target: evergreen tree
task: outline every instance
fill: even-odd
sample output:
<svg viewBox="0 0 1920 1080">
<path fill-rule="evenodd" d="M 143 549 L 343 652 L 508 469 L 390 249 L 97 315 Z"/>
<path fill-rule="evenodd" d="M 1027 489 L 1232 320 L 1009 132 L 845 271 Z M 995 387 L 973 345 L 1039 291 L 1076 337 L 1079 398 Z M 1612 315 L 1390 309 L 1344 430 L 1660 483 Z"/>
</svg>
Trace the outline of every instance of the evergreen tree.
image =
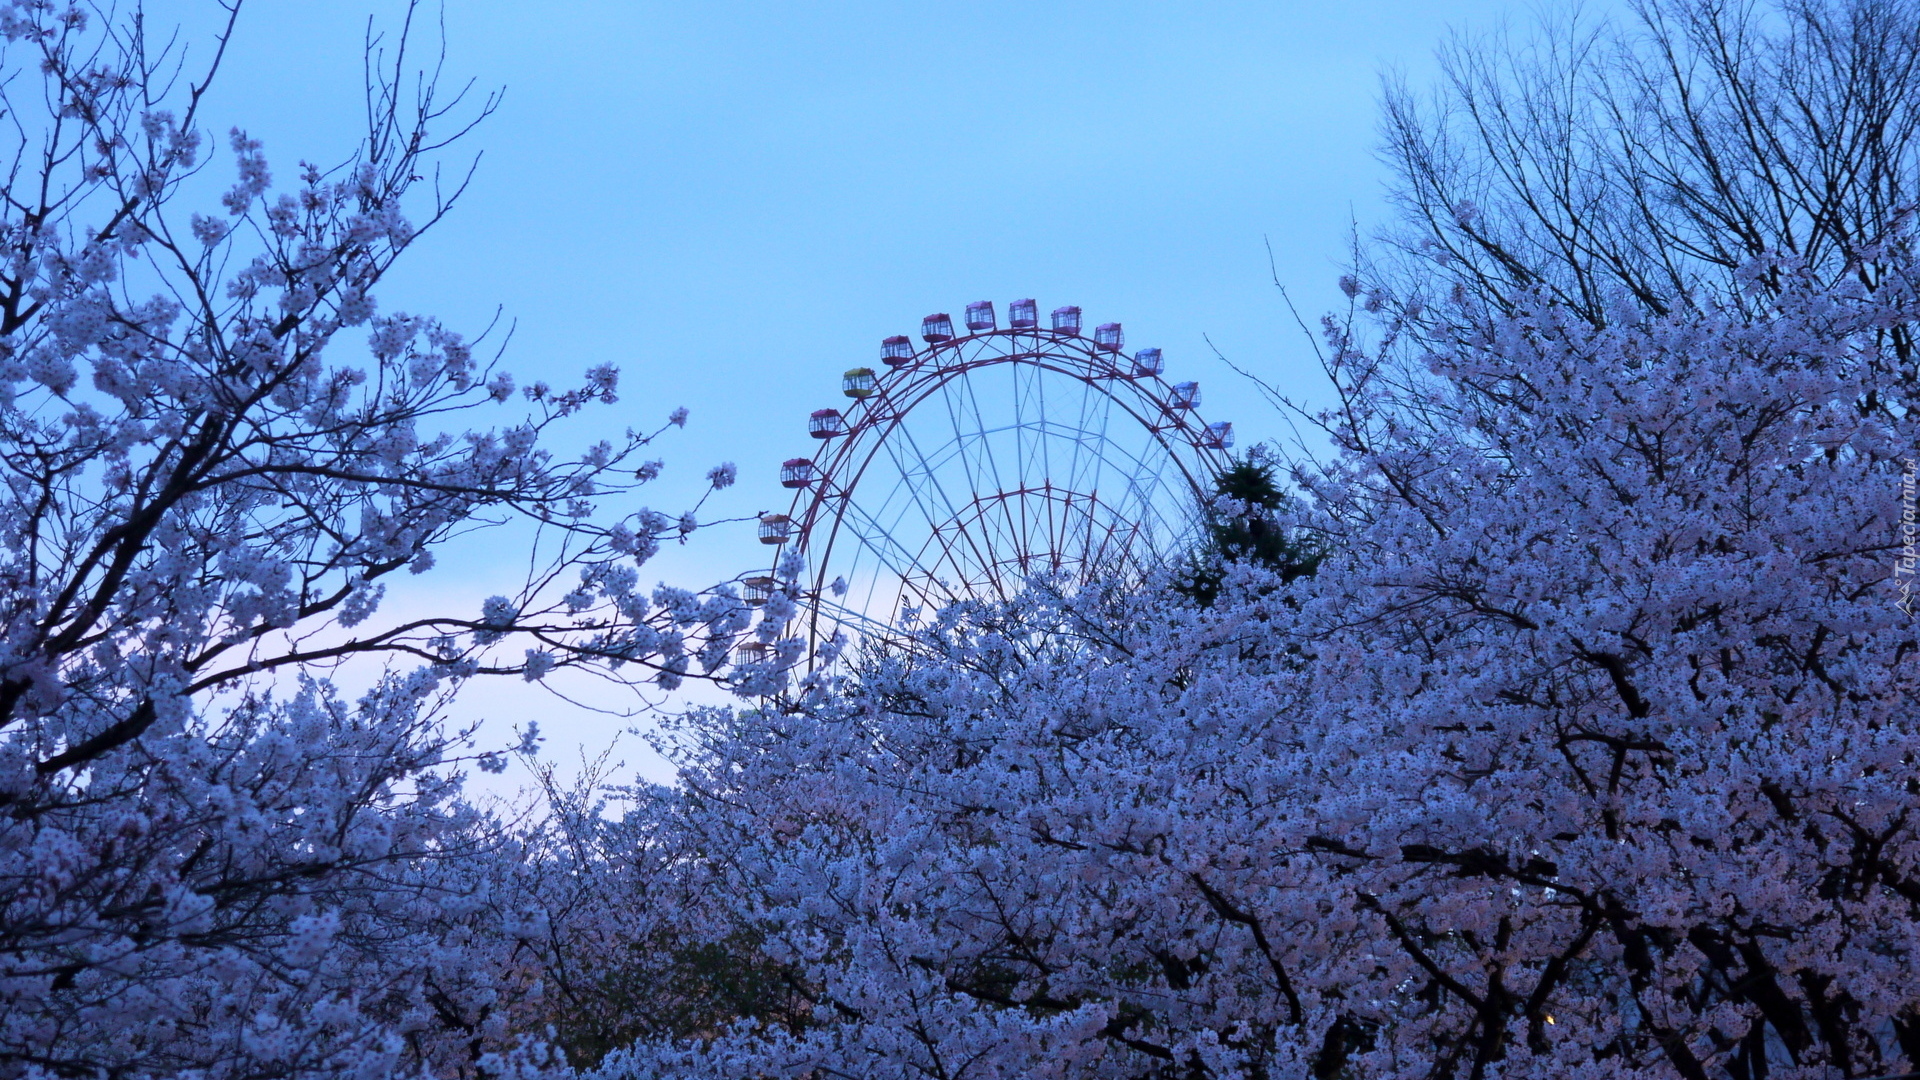
<svg viewBox="0 0 1920 1080">
<path fill-rule="evenodd" d="M 1206 607 L 1217 600 L 1229 566 L 1246 562 L 1278 573 L 1284 583 L 1313 574 L 1323 554 L 1314 545 L 1294 535 L 1278 519 L 1288 499 L 1280 487 L 1272 465 L 1253 456 L 1230 465 L 1215 478 L 1213 503 L 1207 508 L 1206 536 L 1203 546 L 1190 557 L 1188 570 L 1178 591 Z"/>
</svg>

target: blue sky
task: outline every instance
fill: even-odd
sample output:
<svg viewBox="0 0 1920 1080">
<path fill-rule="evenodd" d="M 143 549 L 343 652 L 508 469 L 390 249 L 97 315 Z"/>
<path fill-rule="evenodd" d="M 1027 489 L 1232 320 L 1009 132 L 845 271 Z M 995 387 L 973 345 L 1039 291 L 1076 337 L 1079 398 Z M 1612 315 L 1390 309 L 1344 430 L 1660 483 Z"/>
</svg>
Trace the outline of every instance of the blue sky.
<svg viewBox="0 0 1920 1080">
<path fill-rule="evenodd" d="M 786 505 L 774 478 L 779 460 L 806 451 L 806 413 L 836 403 L 839 372 L 873 359 L 883 335 L 910 332 L 924 313 L 1023 296 L 1084 306 L 1089 322 L 1124 321 L 1129 344 L 1163 346 L 1171 378 L 1197 378 L 1208 392 L 1208 417 L 1233 420 L 1243 442 L 1283 436 L 1286 426 L 1209 353 L 1207 341 L 1278 386 L 1311 399 L 1321 389 L 1311 351 L 1271 283 L 1267 256 L 1309 319 L 1341 301 L 1334 284 L 1355 225 L 1364 236 L 1382 220 L 1384 172 L 1373 154 L 1380 74 L 1395 68 L 1424 83 L 1446 29 L 1527 19 L 1528 8 L 1501 0 L 1348 0 L 1344 3 L 486 3 L 446 0 L 449 78 L 505 91 L 499 110 L 465 145 L 483 156 L 474 186 L 452 216 L 407 257 L 381 298 L 384 309 L 428 312 L 476 331 L 500 308 L 517 325 L 506 366 L 522 378 L 561 382 L 607 360 L 623 367 L 623 402 L 581 431 L 650 425 L 683 404 L 693 421 L 660 445 L 668 470 L 648 501 L 677 512 L 713 463 L 735 460 L 742 478 L 709 516 L 742 516 Z M 305 156 L 329 163 L 350 147 L 360 115 L 360 45 L 367 15 L 392 30 L 400 4 L 273 0 L 248 8 L 208 116 L 260 136 L 283 177 Z M 691 587 L 736 575 L 761 558 L 746 525 L 717 527 L 657 561 L 658 576 Z M 600 742 L 622 725 L 573 714 L 550 699 L 509 693 L 492 704 L 543 713 L 551 747 Z M 479 551 L 444 562 L 432 588 L 447 596 L 486 596 L 490 561 Z M 201 26 L 210 6 L 172 0 L 150 12 Z"/>
</svg>

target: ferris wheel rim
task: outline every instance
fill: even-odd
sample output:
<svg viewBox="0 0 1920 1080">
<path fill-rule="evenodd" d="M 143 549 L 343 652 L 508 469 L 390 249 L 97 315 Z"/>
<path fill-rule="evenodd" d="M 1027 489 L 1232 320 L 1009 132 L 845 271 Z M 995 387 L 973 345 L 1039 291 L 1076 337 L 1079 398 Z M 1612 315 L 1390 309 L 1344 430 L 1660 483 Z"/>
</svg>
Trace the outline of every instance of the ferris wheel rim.
<svg viewBox="0 0 1920 1080">
<path fill-rule="evenodd" d="M 956 436 L 935 448 L 964 457 L 967 438 L 949 392 L 957 382 L 972 391 L 972 375 L 991 368 L 1014 367 L 1016 412 L 1020 408 L 1019 368 L 1080 383 L 1081 425 L 1087 424 L 1088 402 L 1099 402 L 1099 429 L 1061 425 L 1045 416 L 1043 383 L 1035 383 L 1042 410 L 1036 419 L 988 429 L 976 395 L 972 403 L 976 441 L 1007 430 L 1015 433 L 1016 455 L 1024 452 L 1019 433 L 1034 430 L 1037 446 L 1052 447 L 1045 439 L 1067 433 L 1075 449 L 1070 483 L 1059 490 L 1070 493 L 1081 468 L 1117 470 L 1143 514 L 1157 513 L 1154 500 L 1183 488 L 1198 507 L 1208 496 L 1210 480 L 1229 462 L 1219 425 L 1206 425 L 1195 404 L 1174 404 L 1193 384 L 1174 385 L 1162 378 L 1156 349 L 1152 370 L 1140 371 L 1140 361 L 1081 333 L 1019 326 L 976 330 L 928 343 L 897 364 L 890 337 L 885 371 L 856 367 L 847 376 L 865 373 L 868 390 L 844 410 L 816 410 L 815 418 L 830 412 L 839 425 L 837 445 L 817 459 L 795 459 L 811 468 L 811 479 L 798 486 L 785 519 L 793 527 L 775 547 L 776 568 L 789 551 L 804 552 L 812 565 L 799 568 L 800 580 L 812 579 L 798 594 L 807 608 L 806 638 L 819 645 L 823 625 L 868 629 L 890 625 L 827 596 L 834 555 L 843 540 L 868 553 L 906 589 L 927 598 L 927 591 L 912 587 L 916 577 L 938 580 L 922 570 L 928 549 L 940 545 L 942 529 L 960 522 L 964 514 L 941 492 L 950 514 L 940 520 L 927 510 L 896 450 L 907 420 L 937 394 L 947 401 Z M 849 520 L 849 513 L 864 514 L 853 496 L 885 451 L 900 475 L 882 508 L 895 514 L 892 529 L 906 519 L 907 507 L 892 508 L 904 486 L 930 530 L 918 552 L 892 538 L 890 525 L 873 518 L 871 531 L 900 549 L 892 558 Z M 1107 434 L 1117 405 L 1123 427 L 1149 436 L 1138 453 L 1110 456 L 1104 449 L 1119 446 Z M 1131 522 L 1132 533 L 1190 530 L 1196 524 L 1157 516 L 1151 522 Z M 926 455 L 915 444 L 911 455 L 930 487 L 940 483 Z M 1117 521 L 1126 522 L 1121 505 L 1101 502 L 1096 490 L 1083 495 L 1088 506 L 1109 509 Z M 990 579 L 1010 561 L 982 552 L 977 560 Z M 992 499 L 1011 495 L 997 476 Z M 975 480 L 969 493 L 976 504 L 983 496 Z M 1008 534 L 1016 545 L 1030 538 L 1025 532 Z M 1103 448 L 1083 460 L 1080 451 L 1091 445 Z M 964 576 L 950 548 L 940 549 Z M 1130 459 L 1136 470 L 1121 470 L 1118 460 Z M 1085 509 L 1090 534 L 1097 519 Z M 824 545 L 815 542 L 822 527 L 827 531 Z M 1178 479 L 1164 475 L 1170 462 Z"/>
<path fill-rule="evenodd" d="M 1182 414 L 1198 411 L 1167 407 L 1159 397 L 1138 390 L 1144 382 L 1171 392 L 1172 386 L 1157 376 L 1135 377 L 1119 374 L 1087 376 L 1081 372 L 1042 361 L 1042 355 L 1022 353 L 982 358 L 939 368 L 907 386 L 919 392 L 902 396 L 900 405 L 888 415 L 857 426 L 850 423 L 830 461 L 817 463 L 818 479 L 795 495 L 789 513 L 800 527 L 795 539 L 802 547 L 818 523 L 813 513 L 833 498 L 849 499 L 885 443 L 914 408 L 951 383 L 978 369 L 1019 363 L 1084 382 L 1127 412 L 1167 453 L 1197 497 L 1205 498 L 1203 482 L 1187 467 L 1164 432 L 1178 430 L 1190 436 L 1179 444 L 1210 459 L 1215 454 L 1191 434 L 1206 427 L 1189 422 Z M 844 474 L 850 450 L 862 434 L 872 434 L 872 446 L 861 458 L 850 479 L 832 485 L 835 490 L 828 492 L 830 478 Z M 1121 383 L 1136 390 L 1136 397 L 1158 405 L 1158 424 L 1144 409 L 1136 412 L 1121 395 L 1107 390 L 1101 383 Z M 1001 329 L 939 344 L 928 352 L 971 340 L 1015 332 Z M 833 542 L 831 534 L 822 558 L 831 554 Z M 804 506 L 806 517 L 797 513 Z"/>
<path fill-rule="evenodd" d="M 829 478 L 844 474 L 840 467 L 852 456 L 845 448 L 853 445 L 857 434 L 851 428 L 846 442 L 816 482 L 818 489 L 806 503 L 804 512 L 796 515 L 801 529 L 792 541 L 798 549 L 818 552 L 817 564 L 810 569 L 815 593 L 824 586 L 850 510 L 854 508 L 853 495 L 911 409 L 977 368 L 1021 362 L 1071 378 L 1080 379 L 1080 374 L 1049 364 L 1036 363 L 1029 357 L 997 357 L 943 370 L 925 384 L 925 388 L 905 406 L 878 425 L 863 429 L 871 435 L 865 453 L 859 455 L 851 478 L 834 484 Z M 1202 483 L 1176 451 L 1179 444 L 1203 453 L 1206 449 L 1191 438 L 1175 441 L 1164 435 L 1177 425 L 1152 425 L 1141 412 L 1135 412 L 1124 397 L 1086 379 L 1104 397 L 1122 409 L 1153 437 L 1166 458 L 1174 462 L 1186 487 L 1196 499 L 1205 497 Z M 825 545 L 811 543 L 822 525 L 828 526 Z M 929 526 L 936 531 L 945 523 L 929 519 Z M 915 553 L 902 551 L 914 562 L 919 561 Z M 871 546 L 864 537 L 855 537 L 864 546 Z M 1191 432 L 1184 422 L 1176 428 Z M 982 554 L 982 563 L 1001 561 L 988 559 Z M 793 504 L 798 508 L 802 500 L 798 496 Z M 1153 400 L 1143 392 L 1139 397 Z"/>
</svg>

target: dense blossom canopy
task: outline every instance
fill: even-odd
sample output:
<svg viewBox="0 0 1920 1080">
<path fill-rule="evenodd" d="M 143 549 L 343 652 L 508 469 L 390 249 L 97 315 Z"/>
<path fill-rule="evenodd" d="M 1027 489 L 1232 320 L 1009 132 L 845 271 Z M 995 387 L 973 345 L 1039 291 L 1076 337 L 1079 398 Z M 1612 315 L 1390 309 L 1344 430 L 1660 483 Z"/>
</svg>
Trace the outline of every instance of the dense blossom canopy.
<svg viewBox="0 0 1920 1080">
<path fill-rule="evenodd" d="M 1540 152 L 1525 169 L 1491 170 L 1411 112 L 1390 116 L 1415 230 L 1382 273 L 1363 266 L 1342 282 L 1354 308 L 1325 335 L 1329 452 L 1268 472 L 1277 454 L 1226 476 L 1201 565 L 1172 567 L 1144 588 L 1064 595 L 1044 579 L 1011 603 L 962 604 L 928 617 L 910 644 L 817 655 L 818 671 L 793 688 L 800 567 L 790 552 L 755 625 L 732 590 L 644 589 L 650 557 L 708 520 L 640 508 L 632 493 L 661 470 L 642 450 L 659 430 L 560 455 L 550 449 L 556 425 L 615 401 L 619 374 L 594 365 L 576 386 L 524 386 L 477 355 L 475 343 L 424 316 L 381 310 L 376 286 L 463 189 L 433 164 L 488 104 L 406 78 L 405 37 L 370 44 L 369 133 L 351 161 L 276 184 L 263 147 L 242 131 L 220 152 L 199 109 L 210 72 L 146 36 L 139 17 L 0 0 L 0 103 L 16 130 L 0 224 L 0 1077 L 1851 1080 L 1920 1068 L 1920 638 L 1913 615 L 1919 323 L 1910 148 L 1900 136 L 1920 116 L 1920 8 L 1908 0 L 1785 0 L 1776 40 L 1708 0 L 1649 0 L 1649 41 L 1722 56 L 1672 66 L 1684 87 L 1761 72 L 1772 84 L 1677 100 L 1669 84 L 1621 61 L 1648 99 L 1642 138 L 1624 150 L 1528 139 L 1525 80 L 1482 126 Z M 504 759 L 447 727 L 443 707 L 484 675 L 540 680 L 586 667 L 647 688 L 720 675 L 753 707 L 696 711 L 677 722 L 678 788 L 566 789 L 542 772 L 544 818 L 506 823 L 461 797 L 461 769 Z M 399 620 L 382 599 L 464 531 L 515 522 L 531 538 L 524 585 Z M 1851 130 L 1831 113 L 1889 136 L 1853 164 L 1821 159 L 1836 183 L 1786 183 L 1776 221 L 1754 193 L 1768 171 Z M 1528 205 L 1534 163 L 1605 197 Z M 1727 240 L 1702 185 L 1714 161 L 1736 179 Z M 356 699 L 329 677 L 370 661 L 383 673 Z M 1878 72 L 1885 95 L 1802 93 Z M 1744 109 L 1746 132 L 1686 121 Z"/>
<path fill-rule="evenodd" d="M 11 1 L 0 5 L 0 101 L 12 131 L 0 228 L 0 1022 L 0 1076 L 372 1077 L 419 1069 L 505 1071 L 541 1057 L 509 1030 L 506 1004 L 538 993 L 513 958 L 543 927 L 522 845 L 457 797 L 464 735 L 440 722 L 454 687 L 487 673 L 537 679 L 582 664 L 666 684 L 719 666 L 749 613 L 731 594 L 644 593 L 638 570 L 662 539 L 696 525 L 624 504 L 614 521 L 597 511 L 658 471 L 636 463 L 643 432 L 564 460 L 544 447 L 557 421 L 616 398 L 617 370 L 597 365 L 573 388 L 525 387 L 476 358 L 473 343 L 429 318 L 379 309 L 373 290 L 396 259 L 453 204 L 465 179 L 439 175 L 434 156 L 492 104 L 440 100 L 431 77 L 412 79 L 405 38 L 370 45 L 369 131 L 351 161 L 276 185 L 260 143 L 236 129 L 218 154 L 199 107 L 213 69 L 194 70 L 138 17 Z M 540 537 L 523 590 L 405 621 L 380 617 L 385 581 L 431 570 L 436 547 L 458 534 L 512 521 Z M 355 701 L 333 688 L 327 670 L 359 656 L 387 673 Z M 506 407 L 501 428 L 478 427 L 472 412 Z"/>
<path fill-rule="evenodd" d="M 1917 446 L 1912 363 L 1891 332 L 1920 318 L 1920 269 L 1901 246 L 1877 286 L 1812 284 L 1788 264 L 1753 265 L 1750 280 L 1798 282 L 1734 308 L 1652 316 L 1623 302 L 1600 329 L 1549 301 L 1454 314 L 1473 328 L 1408 364 L 1329 330 L 1340 405 L 1322 416 L 1339 453 L 1295 474 L 1305 498 L 1276 525 L 1320 538 L 1318 572 L 1289 580 L 1244 566 L 1206 609 L 1173 590 L 949 612 L 919 650 L 881 659 L 806 708 L 712 716 L 690 759 L 676 821 L 705 888 L 702 920 L 756 946 L 810 1007 L 762 1010 L 708 1041 L 657 1042 L 610 1056 L 601 1075 L 925 1077 L 1862 1077 L 1920 1063 L 1919 641 L 1901 598 L 1901 523 Z"/>
</svg>

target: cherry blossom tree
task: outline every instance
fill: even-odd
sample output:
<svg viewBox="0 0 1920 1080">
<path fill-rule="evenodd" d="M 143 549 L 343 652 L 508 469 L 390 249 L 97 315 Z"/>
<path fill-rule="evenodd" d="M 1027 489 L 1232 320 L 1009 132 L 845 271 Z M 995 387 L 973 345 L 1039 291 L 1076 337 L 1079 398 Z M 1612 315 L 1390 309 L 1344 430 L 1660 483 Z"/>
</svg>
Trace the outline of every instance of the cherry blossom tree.
<svg viewBox="0 0 1920 1080">
<path fill-rule="evenodd" d="M 608 1053 L 648 1039 L 690 1039 L 709 1035 L 746 1016 L 786 1024 L 811 1011 L 813 1003 L 791 982 L 791 972 L 762 953 L 754 929 L 734 921 L 729 904 L 712 893 L 716 882 L 698 870 L 708 856 L 699 833 L 677 822 L 682 803 L 677 791 L 655 785 L 603 788 L 610 760 L 604 757 L 570 785 L 560 785 L 550 764 L 538 764 L 551 810 L 521 849 L 536 872 L 520 876 L 518 907 L 542 912 L 539 933 L 516 938 L 515 977 L 539 981 L 540 993 L 517 996 L 507 1010 L 514 1030 L 541 1032 L 577 1067 L 595 1067 Z"/>
<path fill-rule="evenodd" d="M 1740 273 L 1760 257 L 1788 253 L 1825 283 L 1852 276 L 1874 281 L 1882 269 L 1874 259 L 1920 200 L 1920 9 L 1912 0 L 1635 0 L 1613 21 L 1563 6 L 1531 34 L 1457 34 L 1439 50 L 1442 79 L 1430 95 L 1390 81 L 1385 98 L 1383 159 L 1393 173 L 1388 190 L 1399 211 L 1367 258 L 1371 280 L 1399 282 L 1391 292 L 1406 303 L 1444 299 L 1457 288 L 1497 307 L 1536 291 L 1593 321 L 1623 294 L 1651 312 L 1675 311 L 1708 296 L 1725 305 L 1756 294 Z"/>
<path fill-rule="evenodd" d="M 1575 38 L 1570 52 L 1454 55 L 1451 107 L 1434 126 L 1399 97 L 1388 116 L 1407 214 L 1398 249 L 1343 281 L 1354 308 L 1324 325 L 1334 407 L 1314 414 L 1333 451 L 1291 466 L 1298 498 L 1245 500 L 1249 535 L 1288 537 L 1318 557 L 1308 575 L 1236 561 L 1199 605 L 1178 577 L 1132 594 L 1030 595 L 940 612 L 913 649 L 879 653 L 801 698 L 697 716 L 681 744 L 682 786 L 628 813 L 651 844 L 607 880 L 654 903 L 644 958 L 594 953 L 600 985 L 689 973 L 660 954 L 725 951 L 704 1000 L 751 969 L 757 989 L 687 1026 L 611 1007 L 632 1042 L 600 1060 L 597 1077 L 1570 1078 L 1577 1080 L 1835 1080 L 1920 1072 L 1920 641 L 1911 610 L 1913 489 L 1920 444 L 1911 343 L 1920 303 L 1912 218 L 1913 8 L 1897 0 L 1731 5 L 1673 0 L 1638 6 L 1640 34 Z"/>
<path fill-rule="evenodd" d="M 1321 417 L 1338 451 L 1293 473 L 1304 497 L 1274 525 L 1321 537 L 1317 572 L 1289 580 L 1242 562 L 1207 608 L 1171 589 L 946 611 L 914 651 L 880 659 L 798 707 L 708 714 L 684 748 L 683 796 L 653 818 L 677 843 L 709 944 L 745 941 L 809 1007 L 742 1011 L 726 1029 L 640 1041 L 605 1058 L 598 1077 L 1237 1077 L 1842 1078 L 1920 1069 L 1920 706 L 1920 640 L 1897 595 L 1902 482 L 1920 445 L 1906 363 L 1889 331 L 1920 320 L 1920 268 L 1904 242 L 1874 253 L 1887 275 L 1832 284 L 1788 257 L 1747 267 L 1752 293 L 1731 305 L 1653 316 L 1624 296 L 1599 327 L 1547 297 L 1453 313 L 1463 331 L 1410 366 L 1389 339 L 1366 348 L 1332 324 L 1328 362 L 1340 403 Z"/>
<path fill-rule="evenodd" d="M 476 343 L 429 317 L 379 308 L 375 289 L 398 258 L 455 205 L 470 174 L 438 163 L 493 103 L 440 91 L 438 60 L 407 32 L 369 40 L 367 136 L 340 166 L 305 165 L 276 185 L 262 144 L 237 129 L 217 136 L 202 104 L 241 14 L 236 0 L 204 60 L 132 10 L 14 0 L 0 4 L 5 183 L 0 198 L 0 768 L 0 1076 L 381 1076 L 419 1070 L 505 1075 L 544 1068 L 547 1052 L 509 1027 L 507 1006 L 542 989 L 518 957 L 544 930 L 530 849 L 459 798 L 469 735 L 442 722 L 450 696 L 470 679 L 590 668 L 634 685 L 668 685 L 719 667 L 748 613 L 728 592 L 644 591 L 639 568 L 661 543 L 694 523 L 638 508 L 631 492 L 659 471 L 643 452 L 657 431 L 633 432 L 569 459 L 546 448 L 567 417 L 616 400 L 617 370 L 596 366 L 570 387 L 524 386 L 476 355 Z M 511 525 L 534 539 L 523 588 L 456 611 L 383 619 L 386 583 L 432 569 L 436 548 L 477 529 Z M 348 662 L 384 671 L 370 691 L 349 699 L 327 677 Z"/>
</svg>

